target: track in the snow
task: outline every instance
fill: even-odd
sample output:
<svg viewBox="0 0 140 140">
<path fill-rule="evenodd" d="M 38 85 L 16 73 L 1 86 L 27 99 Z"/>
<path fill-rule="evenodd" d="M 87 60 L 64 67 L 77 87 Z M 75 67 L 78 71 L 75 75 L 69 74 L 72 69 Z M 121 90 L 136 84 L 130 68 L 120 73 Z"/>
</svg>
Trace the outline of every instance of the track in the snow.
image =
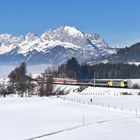
<svg viewBox="0 0 140 140">
<path fill-rule="evenodd" d="M 49 133 L 41 135 L 26 139 L 24 140 L 33 140 L 37 139 L 42 138 L 53 135 L 64 132 L 73 130 L 79 128 L 84 127 L 95 124 L 99 124 L 109 122 L 118 121 L 130 119 L 135 118 L 139 118 L 135 116 L 135 117 L 120 118 L 118 119 L 105 120 L 94 122 L 83 124 L 73 127 L 61 130 L 56 131 Z"/>
</svg>

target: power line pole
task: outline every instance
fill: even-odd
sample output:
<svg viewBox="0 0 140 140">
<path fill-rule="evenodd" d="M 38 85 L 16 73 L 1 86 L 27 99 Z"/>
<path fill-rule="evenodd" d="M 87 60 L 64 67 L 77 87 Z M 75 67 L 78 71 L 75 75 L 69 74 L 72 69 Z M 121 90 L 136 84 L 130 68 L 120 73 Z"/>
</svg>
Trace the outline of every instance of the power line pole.
<svg viewBox="0 0 140 140">
<path fill-rule="evenodd" d="M 94 72 L 94 88 L 95 86 L 95 82 L 96 74 L 94 70 Z"/>
</svg>

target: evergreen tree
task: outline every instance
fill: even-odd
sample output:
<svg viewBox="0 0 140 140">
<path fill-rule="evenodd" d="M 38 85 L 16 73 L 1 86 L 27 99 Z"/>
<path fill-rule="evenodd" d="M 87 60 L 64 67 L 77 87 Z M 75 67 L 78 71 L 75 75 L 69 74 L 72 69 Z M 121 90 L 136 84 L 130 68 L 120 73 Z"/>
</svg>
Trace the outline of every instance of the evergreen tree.
<svg viewBox="0 0 140 140">
<path fill-rule="evenodd" d="M 41 80 L 45 82 L 40 83 L 39 88 L 40 86 L 39 91 L 39 95 L 42 96 L 48 96 L 53 95 L 53 77 L 52 73 L 53 73 L 50 69 L 50 68 L 46 70 L 44 71 L 46 72 L 42 73 L 42 77 Z"/>
<path fill-rule="evenodd" d="M 32 78 L 30 76 L 26 75 L 27 72 L 26 67 L 26 63 L 24 62 L 22 62 L 19 67 L 15 68 L 16 69 L 12 71 L 8 76 L 10 78 L 10 82 L 11 82 L 13 87 L 15 87 L 17 92 L 18 92 L 19 95 L 23 97 L 23 94 L 26 93 L 28 94 L 31 89 L 33 86 L 33 84 L 31 82 Z"/>
<path fill-rule="evenodd" d="M 94 75 L 96 78 L 97 79 L 127 79 L 140 78 L 140 65 L 134 65 L 121 63 L 113 64 L 109 63 L 105 64 L 100 63 L 102 64 L 89 65 L 85 64 L 80 65 L 75 58 L 73 58 L 69 60 L 68 61 L 66 64 L 61 64 L 63 65 L 59 66 L 58 71 L 55 71 L 56 78 L 57 77 L 62 77 L 82 79 L 94 79 Z"/>
<path fill-rule="evenodd" d="M 53 80 L 52 76 L 48 76 L 47 78 L 46 85 L 46 91 L 45 91 L 47 96 L 53 95 Z"/>
<path fill-rule="evenodd" d="M 73 78 L 78 79 L 80 75 L 80 66 L 76 59 L 77 58 L 72 57 L 71 59 L 67 61 L 66 68 L 66 72 L 68 77 L 69 75 L 69 78 Z"/>
</svg>

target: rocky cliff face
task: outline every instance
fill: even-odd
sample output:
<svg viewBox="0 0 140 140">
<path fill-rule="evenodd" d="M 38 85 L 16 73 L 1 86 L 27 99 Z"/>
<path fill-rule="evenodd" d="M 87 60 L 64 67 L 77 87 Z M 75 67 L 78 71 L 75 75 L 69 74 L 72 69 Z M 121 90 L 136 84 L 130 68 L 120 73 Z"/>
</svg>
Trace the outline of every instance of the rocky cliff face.
<svg viewBox="0 0 140 140">
<path fill-rule="evenodd" d="M 8 34 L 1 34 L 0 37 L 0 63 L 3 64 L 16 64 L 22 61 L 26 61 L 27 63 L 34 64 L 58 64 L 66 62 L 69 58 L 74 57 L 75 57 L 81 62 L 83 62 L 89 60 L 97 60 L 103 57 L 105 57 L 115 52 L 116 51 L 115 49 L 111 49 L 105 41 L 99 34 L 95 33 L 96 34 L 83 33 L 74 27 L 68 26 L 64 26 L 54 30 L 50 30 L 44 33 L 40 36 L 38 36 L 32 33 L 29 33 L 25 36 L 15 36 Z"/>
</svg>

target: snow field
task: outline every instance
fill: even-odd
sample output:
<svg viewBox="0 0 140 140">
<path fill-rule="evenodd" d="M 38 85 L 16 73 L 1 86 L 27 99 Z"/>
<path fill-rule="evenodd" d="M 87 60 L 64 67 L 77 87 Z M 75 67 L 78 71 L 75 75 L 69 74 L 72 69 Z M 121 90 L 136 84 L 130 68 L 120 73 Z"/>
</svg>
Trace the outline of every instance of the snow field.
<svg viewBox="0 0 140 140">
<path fill-rule="evenodd" d="M 140 96 L 136 95 L 140 92 L 140 90 L 129 89 L 113 88 L 105 88 L 93 87 L 89 87 L 87 88 L 81 92 L 74 92 L 69 94 L 65 96 L 61 96 L 61 98 L 77 103 L 87 104 L 101 106 L 109 109 L 113 109 L 115 110 L 129 112 L 131 113 L 140 114 Z M 126 92 L 130 94 L 131 95 L 123 95 L 121 94 L 125 92 Z M 92 98 L 92 103 L 91 101 Z"/>
<path fill-rule="evenodd" d="M 76 139 L 85 140 L 125 140 L 123 139 L 130 140 L 139 140 L 140 138 L 139 132 L 140 128 L 140 111 L 139 113 L 140 105 L 140 96 L 133 94 L 128 96 L 124 96 L 120 94 L 119 89 L 115 96 L 111 93 L 111 89 L 114 94 L 114 89 L 89 87 L 78 94 L 77 90 L 80 86 L 56 85 L 55 88 L 56 91 L 64 91 L 65 95 L 50 97 L 36 97 L 24 98 L 12 97 L 0 98 L 0 140 L 63 140 L 78 140 Z M 101 93 L 98 95 L 92 93 Z M 129 108 L 135 109 L 130 111 Z M 93 99 L 91 104 L 90 99 Z M 134 111 L 137 107 L 137 112 Z M 135 89 L 133 92 L 136 93 Z M 100 92 L 104 92 L 104 94 Z"/>
<path fill-rule="evenodd" d="M 77 125 L 81 124 L 82 120 L 78 118 L 84 114 L 80 112 L 76 112 L 75 109 L 68 104 L 65 105 L 64 103 L 59 100 L 61 99 L 37 98 L 23 98 L 16 99 L 18 98 L 13 98 L 11 102 L 10 99 L 5 99 L 2 104 L 1 102 L 0 109 L 0 132 L 1 130 L 0 139 L 3 140 L 21 140 L 25 139 L 38 135 L 51 132 L 62 129 L 68 128 Z M 73 114 L 70 113 L 74 112 L 73 113 Z"/>
<path fill-rule="evenodd" d="M 117 112 L 110 110 L 108 110 L 94 106 L 83 104 L 78 104 L 74 103 L 54 97 L 49 98 L 45 97 L 39 98 L 41 97 L 32 98 L 11 98 L 12 100 L 11 102 L 10 98 L 0 99 L 1 104 L 0 105 L 0 139 L 3 140 L 23 140 L 32 139 L 41 136 L 43 137 L 37 138 L 38 139 L 60 139 L 64 139 L 64 137 L 62 138 L 58 138 L 59 133 L 58 134 L 54 134 L 50 136 L 43 136 L 49 134 L 57 132 L 64 133 L 69 133 L 65 135 L 68 139 L 75 139 L 78 137 L 74 135 L 79 131 L 79 130 L 83 132 L 84 131 L 86 132 L 84 136 L 81 134 L 82 137 L 79 139 L 85 139 L 85 135 L 89 135 L 93 136 L 96 126 L 97 126 L 98 129 L 96 131 L 99 129 L 99 125 L 105 122 L 109 122 L 110 123 L 112 122 L 121 120 L 122 121 L 126 119 L 131 119 L 135 121 L 135 115 L 122 112 Z M 89 130 L 92 126 L 93 124 L 94 129 Z M 73 135 L 68 136 L 72 131 Z M 94 132 L 92 135 L 91 131 L 93 131 Z M 92 139 L 92 136 L 91 138 L 88 139 Z M 80 134 L 80 132 L 77 133 Z"/>
</svg>

